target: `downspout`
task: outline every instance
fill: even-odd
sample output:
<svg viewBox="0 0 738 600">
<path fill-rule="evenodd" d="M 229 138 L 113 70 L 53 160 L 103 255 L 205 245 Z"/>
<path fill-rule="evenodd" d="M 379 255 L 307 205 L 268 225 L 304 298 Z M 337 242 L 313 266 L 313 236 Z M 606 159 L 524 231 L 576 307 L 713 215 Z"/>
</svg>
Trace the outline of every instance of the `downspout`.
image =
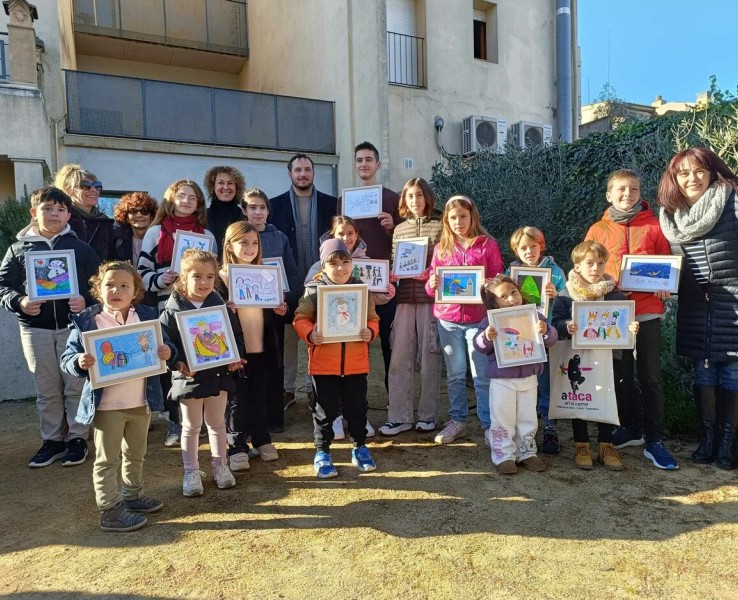
<svg viewBox="0 0 738 600">
<path fill-rule="evenodd" d="M 558 141 L 571 142 L 573 138 L 572 113 L 572 94 L 571 90 L 572 82 L 571 35 L 571 0 L 556 0 L 556 80 L 557 108 L 556 113 Z"/>
</svg>

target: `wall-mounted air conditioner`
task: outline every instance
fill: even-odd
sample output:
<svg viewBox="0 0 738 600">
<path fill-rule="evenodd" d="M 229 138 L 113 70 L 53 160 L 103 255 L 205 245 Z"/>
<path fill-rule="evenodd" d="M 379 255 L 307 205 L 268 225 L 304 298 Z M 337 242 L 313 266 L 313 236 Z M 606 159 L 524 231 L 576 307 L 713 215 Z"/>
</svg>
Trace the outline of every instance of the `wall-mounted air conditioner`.
<svg viewBox="0 0 738 600">
<path fill-rule="evenodd" d="M 516 147 L 525 148 L 532 148 L 542 145 L 550 145 L 552 141 L 552 126 L 523 121 L 519 121 L 511 125 L 511 141 Z"/>
<path fill-rule="evenodd" d="M 504 152 L 507 135 L 507 129 L 506 120 L 492 117 L 476 116 L 470 116 L 463 119 L 462 134 L 462 154 L 466 154 L 471 152 L 475 152 L 484 147 L 489 147 L 500 153 Z"/>
</svg>

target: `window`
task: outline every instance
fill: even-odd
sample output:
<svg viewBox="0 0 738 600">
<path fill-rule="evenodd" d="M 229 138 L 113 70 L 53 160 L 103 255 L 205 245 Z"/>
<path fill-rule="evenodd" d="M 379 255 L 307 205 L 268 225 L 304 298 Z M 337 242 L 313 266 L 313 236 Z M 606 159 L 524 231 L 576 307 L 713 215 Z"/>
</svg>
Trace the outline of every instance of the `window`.
<svg viewBox="0 0 738 600">
<path fill-rule="evenodd" d="M 479 11 L 475 11 L 475 17 L 473 22 L 474 30 L 473 28 L 474 40 L 474 59 L 487 60 L 487 35 L 486 22 L 477 18 L 476 13 Z"/>
<path fill-rule="evenodd" d="M 473 6 L 473 35 L 474 57 L 476 59 L 494 63 L 498 63 L 497 5 L 494 3 L 484 0 L 475 0 Z"/>
</svg>

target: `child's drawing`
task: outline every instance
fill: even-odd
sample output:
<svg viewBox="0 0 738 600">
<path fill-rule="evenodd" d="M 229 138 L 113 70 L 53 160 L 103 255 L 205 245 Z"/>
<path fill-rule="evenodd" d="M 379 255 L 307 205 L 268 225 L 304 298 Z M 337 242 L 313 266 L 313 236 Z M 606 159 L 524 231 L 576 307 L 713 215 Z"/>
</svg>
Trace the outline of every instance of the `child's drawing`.
<svg viewBox="0 0 738 600">
<path fill-rule="evenodd" d="M 629 331 L 629 324 L 635 320 L 635 310 L 633 301 L 622 300 L 624 301 L 608 301 L 574 302 L 572 309 L 572 320 L 577 324 L 577 330 L 572 341 L 572 348 L 633 348 L 634 338 Z"/>
<path fill-rule="evenodd" d="M 546 285 L 551 282 L 551 268 L 530 267 L 518 265 L 515 265 L 510 267 L 510 277 L 518 284 L 521 294 L 526 302 L 535 304 L 538 310 L 544 314 L 548 314 L 549 297 L 545 294 Z"/>
<path fill-rule="evenodd" d="M 459 266 L 457 267 L 440 267 L 436 269 L 436 276 L 438 280 L 435 299 L 436 303 L 481 303 L 481 284 L 484 280 L 484 266 Z"/>
<path fill-rule="evenodd" d="M 357 219 L 377 217 L 382 211 L 382 186 L 365 186 L 367 187 L 347 188 L 342 190 L 342 205 L 343 215 Z"/>
<path fill-rule="evenodd" d="M 621 275 L 619 285 L 620 289 L 630 291 L 642 291 L 646 292 L 667 291 L 673 293 L 677 293 L 682 260 L 682 256 L 638 255 L 624 255 L 621 267 Z"/>
<path fill-rule="evenodd" d="M 78 291 L 76 269 L 73 250 L 56 251 L 27 252 L 25 257 L 29 299 L 34 300 L 46 300 L 67 299 L 77 295 Z"/>
<path fill-rule="evenodd" d="M 179 273 L 181 259 L 184 252 L 189 249 L 194 249 L 212 252 L 214 240 L 211 236 L 187 231 L 177 230 L 174 235 L 174 248 L 171 269 L 175 272 Z"/>
<path fill-rule="evenodd" d="M 393 272 L 398 278 L 407 277 L 416 277 L 422 274 L 425 269 L 428 247 L 428 238 L 414 238 L 396 241 L 395 248 Z"/>
<path fill-rule="evenodd" d="M 231 298 L 237 306 L 245 306 L 267 308 L 275 308 L 281 304 L 283 296 L 281 282 L 282 275 L 279 266 L 253 265 L 229 265 L 229 288 Z"/>
<path fill-rule="evenodd" d="M 451 271 L 445 271 L 442 276 L 442 287 L 444 296 L 453 296 L 470 297 L 475 295 L 478 287 L 478 281 L 476 273 L 458 273 Z"/>
<path fill-rule="evenodd" d="M 352 293 L 328 296 L 327 310 L 329 317 L 327 321 L 327 328 L 324 334 L 329 336 L 344 335 L 353 333 L 361 328 L 358 316 L 359 302 L 356 292 Z"/>
<path fill-rule="evenodd" d="M 357 258 L 353 260 L 353 268 L 352 273 L 353 277 L 360 280 L 367 285 L 370 292 L 387 292 L 389 283 L 389 261 L 385 260 L 378 260 Z"/>
<path fill-rule="evenodd" d="M 367 314 L 368 290 L 367 286 L 362 284 L 349 284 L 338 286 L 318 286 L 317 291 L 317 313 L 316 326 L 323 336 L 326 343 L 360 340 L 360 332 L 366 326 Z"/>
<path fill-rule="evenodd" d="M 213 361 L 228 359 L 234 356 L 227 340 L 228 335 L 224 328 L 224 324 L 220 315 L 206 316 L 199 315 L 189 318 L 186 322 L 194 354 L 196 365 L 203 365 Z"/>
<path fill-rule="evenodd" d="M 535 306 L 531 304 L 487 311 L 490 323 L 496 330 L 498 334 L 494 343 L 495 354 L 499 366 L 504 367 L 546 361 L 545 347 L 541 338 L 537 331 L 538 316 Z"/>
</svg>

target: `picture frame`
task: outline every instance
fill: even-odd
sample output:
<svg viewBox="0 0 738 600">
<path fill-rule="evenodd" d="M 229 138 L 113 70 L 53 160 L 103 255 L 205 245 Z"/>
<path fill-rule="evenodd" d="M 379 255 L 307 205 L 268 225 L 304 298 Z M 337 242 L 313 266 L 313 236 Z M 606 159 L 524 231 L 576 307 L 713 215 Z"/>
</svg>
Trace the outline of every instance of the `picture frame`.
<svg viewBox="0 0 738 600">
<path fill-rule="evenodd" d="M 392 274 L 397 278 L 411 278 L 420 276 L 426 269 L 427 256 L 429 249 L 429 237 L 419 237 L 417 238 L 408 238 L 396 241 L 394 247 L 392 270 Z"/>
<path fill-rule="evenodd" d="M 526 302 L 534 303 L 543 314 L 547 317 L 550 304 L 550 299 L 545 293 L 546 285 L 552 281 L 552 268 L 532 267 L 517 265 L 510 267 L 510 276 L 516 283 L 520 289 L 521 294 Z"/>
<path fill-rule="evenodd" d="M 237 307 L 277 308 L 283 302 L 282 273 L 279 266 L 267 265 L 244 265 L 228 264 L 228 271 L 230 298 Z"/>
<path fill-rule="evenodd" d="M 659 291 L 677 294 L 681 272 L 683 257 L 670 255 L 637 255 L 627 254 L 622 257 L 621 263 L 620 280 L 618 286 L 622 291 L 649 292 L 655 292 Z"/>
<path fill-rule="evenodd" d="M 95 357 L 95 363 L 88 371 L 92 389 L 97 389 L 137 379 L 160 375 L 167 371 L 166 361 L 157 356 L 158 347 L 164 343 L 161 326 L 159 320 L 154 320 L 109 328 L 82 332 L 82 341 L 85 352 Z"/>
<path fill-rule="evenodd" d="M 538 310 L 534 304 L 524 304 L 522 305 L 490 310 L 487 313 L 490 325 L 496 329 L 498 333 L 493 342 L 496 360 L 499 367 L 511 367 L 548 361 L 543 339 L 537 328 L 539 323 Z"/>
<path fill-rule="evenodd" d="M 363 283 L 367 285 L 369 292 L 387 293 L 389 291 L 390 279 L 390 260 L 362 258 L 353 258 L 352 274 L 356 279 L 360 279 Z"/>
<path fill-rule="evenodd" d="M 578 330 L 572 338 L 572 349 L 633 349 L 635 345 L 635 337 L 628 329 L 631 322 L 635 321 L 635 301 L 629 300 L 618 300 L 616 301 L 573 301 L 572 306 L 572 320 L 577 324 Z"/>
<path fill-rule="evenodd" d="M 378 217 L 382 210 L 382 185 L 369 186 L 346 188 L 342 189 L 341 196 L 341 214 L 354 219 L 362 219 Z"/>
<path fill-rule="evenodd" d="M 27 291 L 30 302 L 69 299 L 79 295 L 79 287 L 74 250 L 27 251 L 24 255 L 26 272 Z"/>
<path fill-rule="evenodd" d="M 482 304 L 481 289 L 485 279 L 485 266 L 446 266 L 436 268 L 435 272 L 438 282 L 435 293 L 435 302 L 439 304 Z"/>
<path fill-rule="evenodd" d="M 262 258 L 262 264 L 269 266 L 278 266 L 280 269 L 282 282 L 282 286 L 283 292 L 290 292 L 289 283 L 286 275 L 286 271 L 284 266 L 284 262 L 282 257 L 272 257 L 268 258 Z"/>
<path fill-rule="evenodd" d="M 347 285 L 323 286 L 317 286 L 317 306 L 316 325 L 319 333 L 323 334 L 323 343 L 332 343 L 356 341 L 361 341 L 360 332 L 367 326 L 368 292 L 368 286 L 364 284 L 345 284 Z"/>
<path fill-rule="evenodd" d="M 213 252 L 214 245 L 215 241 L 212 235 L 196 233 L 190 231 L 176 230 L 174 234 L 174 240 L 173 242 L 174 248 L 172 256 L 171 270 L 176 273 L 180 273 L 180 261 L 185 250 L 193 248 L 209 252 Z"/>
<path fill-rule="evenodd" d="M 231 364 L 240 360 L 234 334 L 231 326 L 227 307 L 223 305 L 179 312 L 175 315 L 181 338 L 187 364 L 190 371 L 195 372 L 209 368 Z"/>
</svg>

